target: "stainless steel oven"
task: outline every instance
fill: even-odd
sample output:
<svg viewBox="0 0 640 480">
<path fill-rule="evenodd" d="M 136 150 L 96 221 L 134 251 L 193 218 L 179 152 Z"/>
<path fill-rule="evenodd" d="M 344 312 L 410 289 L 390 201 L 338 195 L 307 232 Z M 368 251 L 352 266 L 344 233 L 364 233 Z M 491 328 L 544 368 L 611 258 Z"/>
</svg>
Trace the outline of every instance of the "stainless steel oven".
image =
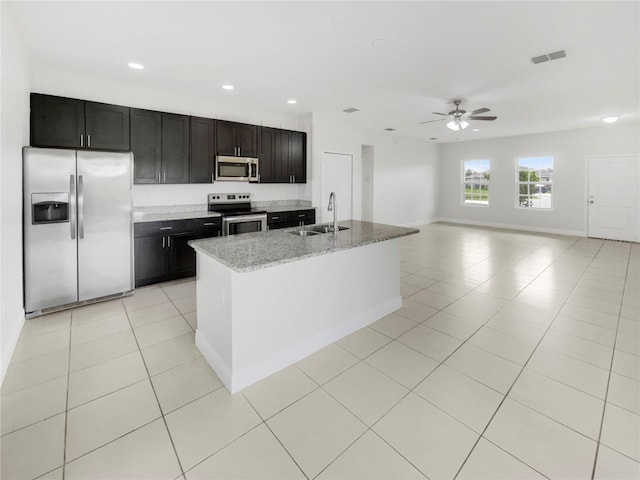
<svg viewBox="0 0 640 480">
<path fill-rule="evenodd" d="M 262 214 L 238 215 L 227 216 L 223 214 L 223 234 L 224 236 L 263 231 L 267 231 L 267 213 Z"/>
<path fill-rule="evenodd" d="M 215 176 L 217 181 L 234 181 L 259 182 L 259 162 L 258 158 L 223 156 L 217 156 L 215 163 Z"/>
<path fill-rule="evenodd" d="M 214 211 L 219 212 L 222 216 L 222 235 L 224 236 L 263 231 L 267 231 L 267 215 L 266 211 L 257 209 L 251 207 L 251 194 L 247 193 L 233 193 L 227 194 L 217 193 L 215 194 L 209 194 L 207 200 L 209 211 Z"/>
</svg>

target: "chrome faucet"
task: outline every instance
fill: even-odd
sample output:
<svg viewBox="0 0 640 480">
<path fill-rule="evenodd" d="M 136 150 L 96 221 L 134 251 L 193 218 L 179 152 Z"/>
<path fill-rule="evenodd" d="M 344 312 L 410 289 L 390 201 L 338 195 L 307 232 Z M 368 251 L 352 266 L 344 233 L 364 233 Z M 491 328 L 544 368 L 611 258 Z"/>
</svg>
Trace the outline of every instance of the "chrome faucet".
<svg viewBox="0 0 640 480">
<path fill-rule="evenodd" d="M 338 230 L 337 219 L 337 208 L 335 192 L 331 192 L 330 194 L 328 207 L 328 211 L 333 211 L 333 229 L 334 235 L 337 235 Z"/>
</svg>

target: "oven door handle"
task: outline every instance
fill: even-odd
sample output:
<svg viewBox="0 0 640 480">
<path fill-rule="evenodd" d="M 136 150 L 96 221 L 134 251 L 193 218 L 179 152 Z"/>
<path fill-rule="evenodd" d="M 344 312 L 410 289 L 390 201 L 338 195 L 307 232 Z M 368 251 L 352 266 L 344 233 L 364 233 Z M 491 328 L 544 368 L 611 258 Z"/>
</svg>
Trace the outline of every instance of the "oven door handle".
<svg viewBox="0 0 640 480">
<path fill-rule="evenodd" d="M 223 218 L 224 222 L 229 223 L 236 223 L 252 221 L 259 221 L 266 220 L 267 217 L 266 214 L 257 214 L 255 215 L 229 216 Z"/>
</svg>

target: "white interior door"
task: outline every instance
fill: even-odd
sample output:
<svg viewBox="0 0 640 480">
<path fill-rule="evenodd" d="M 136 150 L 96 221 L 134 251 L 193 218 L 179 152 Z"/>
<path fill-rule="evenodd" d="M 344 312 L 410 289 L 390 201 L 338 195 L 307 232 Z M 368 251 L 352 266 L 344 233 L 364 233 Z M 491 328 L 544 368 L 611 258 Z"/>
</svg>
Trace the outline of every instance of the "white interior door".
<svg viewBox="0 0 640 480">
<path fill-rule="evenodd" d="M 352 219 L 352 195 L 353 190 L 352 181 L 353 159 L 352 155 L 346 154 L 323 152 L 322 175 L 322 202 L 320 206 L 322 214 L 322 222 L 328 222 L 333 220 L 333 212 L 327 211 L 329 196 L 331 192 L 335 192 L 337 208 L 337 218 L 339 221 Z"/>
<path fill-rule="evenodd" d="M 640 198 L 639 194 L 640 186 L 640 156 L 617 156 L 615 157 L 594 157 L 589 159 L 588 196 L 588 236 L 591 237 L 640 242 Z"/>
</svg>

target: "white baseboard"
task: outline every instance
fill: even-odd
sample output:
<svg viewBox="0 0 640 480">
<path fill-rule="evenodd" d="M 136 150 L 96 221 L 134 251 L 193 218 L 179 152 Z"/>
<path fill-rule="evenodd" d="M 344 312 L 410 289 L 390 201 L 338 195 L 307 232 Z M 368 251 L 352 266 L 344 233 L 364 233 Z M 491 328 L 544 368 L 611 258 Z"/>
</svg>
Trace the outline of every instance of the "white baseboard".
<svg viewBox="0 0 640 480">
<path fill-rule="evenodd" d="M 17 323 L 13 330 L 6 335 L 6 338 L 3 334 L 1 349 L 0 368 L 0 385 L 2 385 L 12 357 L 18 342 L 21 333 L 25 323 L 25 314 L 23 309 L 22 314 L 20 319 Z"/>
<path fill-rule="evenodd" d="M 522 231 L 538 233 L 543 233 L 559 235 L 584 237 L 588 236 L 586 231 L 567 230 L 541 227 L 534 227 L 519 225 L 498 223 L 494 222 L 487 222 L 454 218 L 447 218 L 445 217 L 436 219 L 431 223 L 440 222 L 487 227 Z"/>
<path fill-rule="evenodd" d="M 423 219 L 425 220 L 421 220 L 405 223 L 398 225 L 398 226 L 411 228 L 412 227 L 419 227 L 419 226 L 433 223 L 439 221 L 438 219 Z"/>
</svg>

